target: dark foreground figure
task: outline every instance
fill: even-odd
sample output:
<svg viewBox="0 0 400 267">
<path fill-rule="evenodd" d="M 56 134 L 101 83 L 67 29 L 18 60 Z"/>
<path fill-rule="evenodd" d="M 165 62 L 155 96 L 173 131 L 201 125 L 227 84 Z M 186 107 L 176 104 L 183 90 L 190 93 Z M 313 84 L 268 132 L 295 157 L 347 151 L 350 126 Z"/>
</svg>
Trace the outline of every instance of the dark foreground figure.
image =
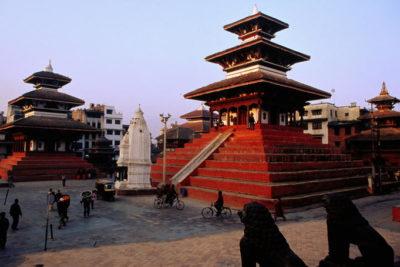
<svg viewBox="0 0 400 267">
<path fill-rule="evenodd" d="M 303 267 L 307 265 L 291 250 L 286 240 L 277 227 L 268 209 L 260 203 L 252 202 L 245 205 L 243 211 L 239 212 L 238 214 L 245 227 L 243 236 L 240 242 L 240 248 L 242 263 L 242 267 L 255 267 L 257 262 L 262 267 L 270 266 L 277 267 Z"/>
<path fill-rule="evenodd" d="M 381 267 L 392 267 L 394 264 L 394 254 L 393 250 L 379 233 L 372 228 L 367 221 L 359 212 L 357 208 L 347 196 L 338 193 L 324 196 L 324 203 L 327 213 L 327 227 L 328 233 L 329 255 L 319 263 L 320 267 Z M 349 259 L 349 247 L 351 243 L 357 245 L 362 256 L 353 260 Z"/>
<path fill-rule="evenodd" d="M 0 215 L 0 248 L 1 250 L 5 249 L 5 247 L 7 239 L 7 231 L 9 226 L 9 222 L 7 218 L 5 216 L 5 212 L 1 212 Z"/>
</svg>

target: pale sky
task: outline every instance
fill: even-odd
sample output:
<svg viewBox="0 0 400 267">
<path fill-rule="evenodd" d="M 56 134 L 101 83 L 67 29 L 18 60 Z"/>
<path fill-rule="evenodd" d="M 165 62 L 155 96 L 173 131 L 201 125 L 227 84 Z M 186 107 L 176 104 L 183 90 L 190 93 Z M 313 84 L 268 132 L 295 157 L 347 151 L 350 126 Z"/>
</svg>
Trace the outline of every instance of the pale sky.
<svg viewBox="0 0 400 267">
<path fill-rule="evenodd" d="M 162 125 L 159 118 L 160 113 L 172 113 L 171 121 L 184 122 L 178 117 L 195 109 L 202 103 L 197 101 L 185 100 L 183 94 L 214 82 L 224 79 L 225 75 L 220 66 L 203 60 L 206 56 L 240 44 L 240 40 L 233 34 L 223 30 L 223 26 L 251 15 L 255 2 L 260 11 L 289 24 L 289 28 L 277 33 L 274 42 L 311 56 L 311 61 L 295 64 L 288 74 L 289 78 L 329 92 L 334 88 L 336 92 L 330 101 L 342 106 L 355 102 L 362 107 L 367 107 L 366 100 L 379 94 L 382 82 L 386 82 L 390 94 L 400 98 L 399 46 L 400 36 L 400 1 L 396 0 L 341 0 L 329 1 L 315 0 L 293 1 L 274 0 L 264 1 L 230 0 L 210 0 L 196 1 L 182 0 L 138 1 L 134 0 L 92 1 L 74 0 L 62 1 L 0 0 L 0 87 L 1 93 L 0 110 L 7 112 L 7 102 L 33 89 L 31 85 L 23 83 L 23 79 L 36 72 L 44 69 L 50 58 L 55 72 L 68 76 L 73 81 L 59 91 L 85 100 L 85 108 L 91 103 L 111 105 L 124 115 L 124 123 L 128 124 L 140 104 L 153 137 L 157 136 Z"/>
</svg>

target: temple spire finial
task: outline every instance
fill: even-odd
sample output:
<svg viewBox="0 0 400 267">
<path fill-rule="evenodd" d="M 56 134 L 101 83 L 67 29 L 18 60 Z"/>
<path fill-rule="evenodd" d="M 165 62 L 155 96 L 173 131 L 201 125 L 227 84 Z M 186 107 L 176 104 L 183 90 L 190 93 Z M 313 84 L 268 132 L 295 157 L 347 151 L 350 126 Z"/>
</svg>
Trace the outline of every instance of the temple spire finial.
<svg viewBox="0 0 400 267">
<path fill-rule="evenodd" d="M 252 15 L 254 15 L 258 13 L 259 13 L 259 11 L 256 4 L 255 4 L 253 8 L 253 12 Z"/>
<path fill-rule="evenodd" d="M 386 84 L 384 81 L 382 84 L 382 87 L 380 95 L 388 95 L 388 91 L 386 85 Z"/>
<path fill-rule="evenodd" d="M 45 67 L 44 71 L 51 72 L 53 72 L 53 68 L 51 64 L 51 59 L 49 59 L 49 64 Z"/>
</svg>

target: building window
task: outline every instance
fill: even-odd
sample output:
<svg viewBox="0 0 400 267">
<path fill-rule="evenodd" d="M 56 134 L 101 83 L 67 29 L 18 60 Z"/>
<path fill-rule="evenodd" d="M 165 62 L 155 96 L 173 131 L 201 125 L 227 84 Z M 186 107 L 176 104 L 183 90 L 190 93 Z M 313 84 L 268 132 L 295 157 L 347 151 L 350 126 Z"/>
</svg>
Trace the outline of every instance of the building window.
<svg viewBox="0 0 400 267">
<path fill-rule="evenodd" d="M 107 135 L 112 135 L 113 134 L 113 130 L 108 130 L 106 131 Z"/>
<path fill-rule="evenodd" d="M 333 113 L 331 109 L 330 112 L 330 117 L 333 117 Z"/>
<path fill-rule="evenodd" d="M 337 117 L 337 111 L 335 111 L 335 117 Z"/>
<path fill-rule="evenodd" d="M 115 130 L 115 135 L 120 135 L 121 133 L 121 131 L 119 130 Z"/>
<path fill-rule="evenodd" d="M 316 109 L 318 110 L 312 110 L 312 115 L 321 115 L 322 114 L 322 110 L 320 109 Z"/>
<path fill-rule="evenodd" d="M 108 124 L 112 124 L 112 120 L 111 119 L 107 119 L 106 122 Z"/>
<path fill-rule="evenodd" d="M 340 147 L 341 142 L 339 141 L 335 141 L 335 147 Z"/>
<path fill-rule="evenodd" d="M 95 142 L 93 140 L 91 143 L 92 149 L 95 145 Z"/>
<path fill-rule="evenodd" d="M 121 121 L 119 120 L 115 120 L 115 124 L 121 124 Z"/>
<path fill-rule="evenodd" d="M 121 142 L 116 140 L 115 143 L 115 145 L 119 145 L 120 143 Z"/>
<path fill-rule="evenodd" d="M 111 109 L 107 109 L 106 112 L 108 114 L 112 114 L 112 110 Z"/>
<path fill-rule="evenodd" d="M 336 127 L 335 129 L 334 127 L 334 134 L 335 136 L 339 136 L 340 134 L 340 128 Z"/>
<path fill-rule="evenodd" d="M 352 127 L 349 126 L 345 127 L 345 135 L 351 135 L 351 128 Z"/>
<path fill-rule="evenodd" d="M 96 123 L 94 122 L 92 122 L 92 127 L 96 127 Z"/>
<path fill-rule="evenodd" d="M 355 133 L 360 133 L 361 131 L 360 127 L 356 126 L 355 129 Z"/>
<path fill-rule="evenodd" d="M 305 111 L 304 112 L 303 116 L 308 116 L 308 111 L 307 110 Z"/>
<path fill-rule="evenodd" d="M 97 128 L 101 128 L 101 123 L 99 121 L 97 124 Z"/>
<path fill-rule="evenodd" d="M 89 146 L 89 142 L 87 141 L 85 141 L 85 148 L 88 148 Z"/>
<path fill-rule="evenodd" d="M 306 122 L 307 123 L 303 123 L 303 130 L 308 130 L 308 123 Z"/>
<path fill-rule="evenodd" d="M 316 130 L 317 129 L 322 129 L 322 122 L 313 122 L 312 125 L 312 129 Z"/>
<path fill-rule="evenodd" d="M 348 117 L 349 115 L 348 111 L 347 113 L 346 111 L 345 116 Z"/>
</svg>

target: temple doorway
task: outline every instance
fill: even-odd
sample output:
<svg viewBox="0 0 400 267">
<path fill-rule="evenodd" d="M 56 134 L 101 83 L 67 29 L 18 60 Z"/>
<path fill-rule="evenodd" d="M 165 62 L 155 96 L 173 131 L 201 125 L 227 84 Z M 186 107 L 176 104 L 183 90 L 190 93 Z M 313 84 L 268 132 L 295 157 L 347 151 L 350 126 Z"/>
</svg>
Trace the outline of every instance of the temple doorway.
<svg viewBox="0 0 400 267">
<path fill-rule="evenodd" d="M 241 106 L 239 107 L 238 116 L 238 123 L 239 125 L 243 124 L 247 124 L 247 107 L 245 106 Z"/>
</svg>

